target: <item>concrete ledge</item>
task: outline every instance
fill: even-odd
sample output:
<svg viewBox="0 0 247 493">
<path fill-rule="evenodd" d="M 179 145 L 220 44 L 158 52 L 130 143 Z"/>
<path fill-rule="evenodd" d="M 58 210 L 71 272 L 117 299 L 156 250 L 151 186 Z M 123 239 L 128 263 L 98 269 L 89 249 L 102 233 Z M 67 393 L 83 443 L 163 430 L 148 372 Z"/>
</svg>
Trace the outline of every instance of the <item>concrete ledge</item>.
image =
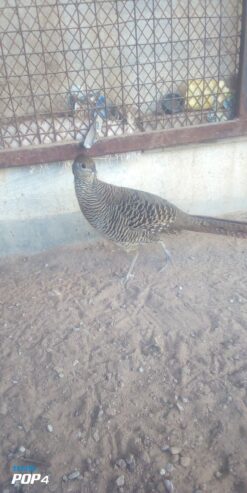
<svg viewBox="0 0 247 493">
<path fill-rule="evenodd" d="M 19 220 L 1 221 L 0 225 L 1 229 L 0 246 L 0 256 L 6 255 L 27 254 L 32 254 L 61 245 L 66 245 L 78 242 L 87 243 L 91 242 L 100 236 L 87 224 L 80 212 L 73 213 L 23 220 Z"/>
</svg>

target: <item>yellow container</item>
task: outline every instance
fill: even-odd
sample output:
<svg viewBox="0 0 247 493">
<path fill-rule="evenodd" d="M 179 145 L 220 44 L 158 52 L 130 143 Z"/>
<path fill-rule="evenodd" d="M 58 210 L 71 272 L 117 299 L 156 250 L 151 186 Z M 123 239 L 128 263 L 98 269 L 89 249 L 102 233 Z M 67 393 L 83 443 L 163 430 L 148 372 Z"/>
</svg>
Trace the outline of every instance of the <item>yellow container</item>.
<svg viewBox="0 0 247 493">
<path fill-rule="evenodd" d="M 222 106 L 226 96 L 230 94 L 230 91 L 223 80 L 219 81 L 213 79 L 209 80 L 201 79 L 193 79 L 188 82 L 188 86 L 186 94 L 187 107 L 192 110 L 202 110 L 212 109 L 216 102 L 218 103 L 218 106 Z"/>
</svg>

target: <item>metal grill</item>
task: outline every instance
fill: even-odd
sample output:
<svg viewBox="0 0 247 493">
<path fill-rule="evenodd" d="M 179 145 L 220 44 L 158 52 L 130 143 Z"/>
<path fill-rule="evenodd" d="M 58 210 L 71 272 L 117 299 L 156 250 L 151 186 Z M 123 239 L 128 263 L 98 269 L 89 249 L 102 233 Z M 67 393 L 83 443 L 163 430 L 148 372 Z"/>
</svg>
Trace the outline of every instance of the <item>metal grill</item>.
<svg viewBox="0 0 247 493">
<path fill-rule="evenodd" d="M 1 98 L 0 103 L 0 148 L 4 149 L 77 140 L 83 141 L 91 125 L 96 122 L 97 138 L 121 135 L 232 120 L 236 116 L 241 32 L 242 0 L 100 0 L 77 1 L 57 0 L 1 0 L 0 19 L 1 52 L 0 77 Z"/>
</svg>

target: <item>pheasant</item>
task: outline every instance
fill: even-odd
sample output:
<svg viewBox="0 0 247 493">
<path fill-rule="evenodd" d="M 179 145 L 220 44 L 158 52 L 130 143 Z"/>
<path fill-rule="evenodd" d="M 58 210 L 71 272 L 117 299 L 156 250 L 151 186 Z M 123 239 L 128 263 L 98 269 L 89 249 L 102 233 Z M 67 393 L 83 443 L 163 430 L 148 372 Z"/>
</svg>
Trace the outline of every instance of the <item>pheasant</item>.
<svg viewBox="0 0 247 493">
<path fill-rule="evenodd" d="M 169 259 L 170 255 L 162 241 L 166 235 L 186 230 L 190 231 L 247 238 L 247 222 L 243 222 L 203 216 L 191 215 L 184 212 L 173 204 L 162 198 L 153 194 L 138 190 L 112 185 L 98 179 L 95 165 L 92 159 L 79 156 L 74 162 L 72 167 L 74 176 L 75 190 L 81 211 L 90 224 L 99 232 L 109 239 L 129 250 L 144 243 L 155 242 L 160 242 L 164 249 Z M 133 260 L 125 281 L 130 278 L 138 255 L 138 252 Z"/>
</svg>

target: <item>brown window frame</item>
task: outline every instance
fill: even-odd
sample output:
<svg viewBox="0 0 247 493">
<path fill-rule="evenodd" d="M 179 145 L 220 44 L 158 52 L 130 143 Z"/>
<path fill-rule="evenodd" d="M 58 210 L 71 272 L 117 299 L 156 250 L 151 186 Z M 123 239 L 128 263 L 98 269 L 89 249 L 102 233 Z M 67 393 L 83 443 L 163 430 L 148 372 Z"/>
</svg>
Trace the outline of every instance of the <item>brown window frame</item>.
<svg viewBox="0 0 247 493">
<path fill-rule="evenodd" d="M 181 145 L 214 142 L 223 139 L 233 138 L 247 135 L 247 22 L 247 0 L 243 0 L 242 24 L 241 39 L 239 85 L 237 116 L 234 120 L 218 123 L 212 123 L 180 128 L 174 128 L 166 130 L 140 133 L 118 137 L 106 138 L 98 142 L 88 151 L 81 149 L 76 141 L 24 147 L 15 149 L 4 150 L 0 151 L 0 168 L 49 163 L 60 161 L 72 160 L 77 156 L 82 154 L 94 157 L 105 155 L 125 153 L 135 151 L 142 151 Z"/>
</svg>

